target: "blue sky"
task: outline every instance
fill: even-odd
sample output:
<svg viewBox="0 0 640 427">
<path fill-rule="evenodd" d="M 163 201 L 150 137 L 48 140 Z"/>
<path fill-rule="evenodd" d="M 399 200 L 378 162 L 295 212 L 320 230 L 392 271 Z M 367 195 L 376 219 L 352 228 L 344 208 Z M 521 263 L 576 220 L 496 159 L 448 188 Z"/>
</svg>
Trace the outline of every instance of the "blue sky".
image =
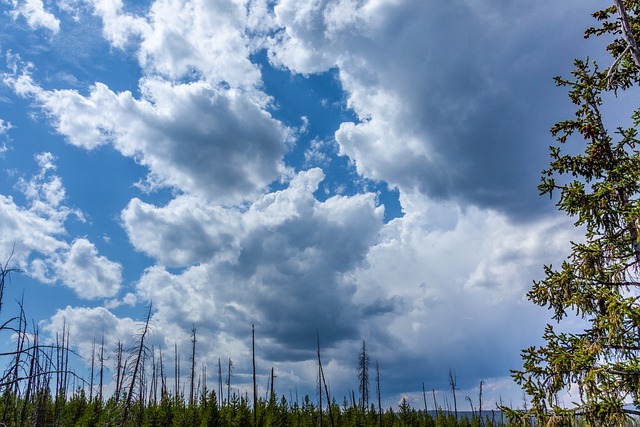
<svg viewBox="0 0 640 427">
<path fill-rule="evenodd" d="M 107 0 L 7 0 L 0 11 L 0 255 L 21 269 L 5 293 L 5 302 L 24 297 L 27 314 L 49 338 L 71 324 L 71 340 L 85 358 L 104 331 L 107 346 L 132 338 L 149 302 L 153 301 L 153 346 L 168 350 L 176 344 L 187 354 L 192 325 L 198 330 L 198 361 L 211 367 L 230 356 L 234 361 L 236 390 L 245 391 L 249 380 L 251 323 L 256 325 L 259 383 L 266 388 L 268 372 L 275 367 L 282 392 L 314 393 L 316 330 L 320 332 L 327 378 L 339 403 L 357 384 L 355 368 L 360 341 L 366 340 L 372 360 L 379 362 L 385 406 L 394 405 L 404 396 L 420 407 L 422 384 L 438 392 L 443 405 L 449 367 L 457 373 L 460 396 L 475 396 L 483 379 L 486 406 L 501 399 L 519 404 L 522 395 L 509 378 L 509 370 L 520 367 L 519 349 L 538 342 L 550 314 L 527 303 L 524 295 L 545 264 L 559 264 L 579 234 L 535 189 L 548 160 L 549 126 L 573 114 L 564 92 L 554 86 L 552 76 L 569 73 L 574 57 L 596 56 L 602 46 L 581 37 L 598 2 L 535 0 L 521 2 L 393 0 L 158 0 L 146 2 Z M 15 307 L 9 303 L 1 314 L 6 318 Z"/>
</svg>

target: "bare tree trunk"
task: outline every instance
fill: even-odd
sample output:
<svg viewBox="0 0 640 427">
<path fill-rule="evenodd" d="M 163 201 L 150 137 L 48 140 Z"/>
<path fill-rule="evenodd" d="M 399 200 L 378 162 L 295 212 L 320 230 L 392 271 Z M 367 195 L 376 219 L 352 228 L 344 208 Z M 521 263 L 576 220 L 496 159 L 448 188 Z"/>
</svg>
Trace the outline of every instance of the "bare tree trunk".
<svg viewBox="0 0 640 427">
<path fill-rule="evenodd" d="M 483 385 L 484 381 L 481 380 L 480 382 L 479 391 L 479 418 L 480 426 L 483 426 L 484 424 L 482 414 L 482 405 L 483 389 Z"/>
<path fill-rule="evenodd" d="M 276 398 L 275 395 L 274 381 L 275 377 L 274 373 L 274 369 L 272 366 L 271 370 L 271 374 L 270 379 L 271 377 L 270 386 L 270 400 L 274 400 L 274 402 Z"/>
<path fill-rule="evenodd" d="M 378 404 L 379 424 L 380 427 L 382 427 L 382 417 L 381 398 L 380 377 L 379 365 L 377 361 L 376 362 L 376 388 Z"/>
<path fill-rule="evenodd" d="M 167 390 L 166 377 L 165 378 L 163 359 L 162 348 L 159 348 L 160 367 L 161 387 L 161 399 L 165 398 L 167 394 Z"/>
<path fill-rule="evenodd" d="M 449 370 L 449 383 L 451 387 L 453 396 L 454 404 L 454 410 L 456 421 L 458 418 L 457 405 L 456 392 L 456 388 L 457 382 L 456 378 L 455 373 L 454 374 L 450 368 Z"/>
<path fill-rule="evenodd" d="M 190 394 L 189 406 L 193 408 L 194 400 L 194 394 L 195 372 L 195 359 L 196 337 L 196 330 L 194 325 L 192 328 L 192 353 L 191 362 L 192 360 L 191 369 Z"/>
<path fill-rule="evenodd" d="M 66 330 L 66 344 L 63 339 L 63 350 L 65 354 L 63 376 L 64 374 L 64 395 L 67 396 L 68 390 L 68 380 L 69 382 L 68 373 L 69 372 L 68 365 L 69 361 L 70 339 L 70 330 L 68 327 Z M 64 333 L 64 325 L 66 325 L 66 321 L 63 325 L 63 335 Z"/>
<path fill-rule="evenodd" d="M 230 401 L 231 380 L 231 377 L 232 361 L 230 357 L 228 360 L 228 367 L 227 386 L 227 403 L 231 402 Z"/>
<path fill-rule="evenodd" d="M 94 338 L 92 346 L 91 363 L 90 375 L 91 375 L 90 381 L 89 396 L 89 402 L 91 403 L 93 400 L 94 373 L 95 355 L 95 340 Z"/>
<path fill-rule="evenodd" d="M 104 334 L 103 332 L 101 340 L 100 359 L 99 387 L 98 396 L 99 401 L 102 402 L 103 396 L 103 386 L 104 364 Z"/>
<path fill-rule="evenodd" d="M 22 302 L 21 300 L 20 305 L 19 325 L 18 326 L 16 350 L 15 363 L 13 367 L 13 395 L 12 397 L 13 401 L 11 405 L 13 409 L 14 418 L 13 423 L 14 425 L 18 425 L 18 415 L 19 413 L 18 408 L 20 395 L 19 380 L 19 368 L 21 364 L 21 357 L 24 352 L 24 345 L 27 334 L 26 331 L 27 324 Z M 6 411 L 9 408 L 5 408 Z"/>
<path fill-rule="evenodd" d="M 144 328 L 140 338 L 140 343 L 137 354 L 130 386 L 125 405 L 122 426 L 125 427 L 126 425 L 129 413 L 133 392 L 140 367 L 143 362 L 142 360 L 144 348 L 144 341 L 149 328 L 149 324 L 151 316 L 152 309 L 152 305 L 150 303 Z"/>
<path fill-rule="evenodd" d="M 252 360 L 253 382 L 253 419 L 254 427 L 257 426 L 257 396 L 256 375 L 255 352 L 255 327 L 252 323 Z"/>
<path fill-rule="evenodd" d="M 28 380 L 26 388 L 21 412 L 20 417 L 20 426 L 23 427 L 25 422 L 26 415 L 27 409 L 31 396 L 32 389 L 34 378 L 34 364 L 36 359 L 36 355 L 37 347 L 36 343 L 34 342 L 30 363 L 30 367 L 28 376 Z"/>
<path fill-rule="evenodd" d="M 123 346 L 121 341 L 118 341 L 116 351 L 116 370 L 115 393 L 115 400 L 118 401 L 120 400 L 121 391 L 122 379 L 124 375 L 122 363 L 123 353 Z"/>
<path fill-rule="evenodd" d="M 322 427 L 323 423 L 323 419 L 322 398 L 322 370 L 320 362 L 320 358 L 318 357 L 319 361 L 318 366 L 318 397 L 319 419 L 319 426 Z M 319 332 L 317 336 L 318 338 L 318 354 L 319 352 Z"/>
<path fill-rule="evenodd" d="M 423 381 L 422 386 L 423 397 L 425 412 L 426 415 L 428 412 L 427 402 L 425 388 L 424 382 Z"/>
<path fill-rule="evenodd" d="M 153 345 L 151 351 L 152 370 L 151 371 L 152 375 L 149 394 L 149 401 L 150 403 L 153 397 L 153 403 L 157 405 L 157 381 L 158 369 L 155 357 L 155 349 Z"/>
<path fill-rule="evenodd" d="M 176 404 L 179 400 L 179 359 L 177 347 L 177 343 L 174 343 L 174 396 Z"/>
<path fill-rule="evenodd" d="M 219 403 L 219 407 L 223 407 L 224 405 L 223 390 L 223 382 L 222 378 L 221 361 L 219 357 L 218 362 L 218 389 Z"/>
</svg>

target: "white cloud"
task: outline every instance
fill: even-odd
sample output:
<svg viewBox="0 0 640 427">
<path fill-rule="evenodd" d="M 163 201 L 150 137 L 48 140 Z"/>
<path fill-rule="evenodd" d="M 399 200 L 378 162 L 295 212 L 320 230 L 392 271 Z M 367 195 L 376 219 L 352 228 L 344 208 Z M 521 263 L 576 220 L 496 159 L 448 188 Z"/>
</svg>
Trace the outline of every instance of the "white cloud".
<svg viewBox="0 0 640 427">
<path fill-rule="evenodd" d="M 160 0 L 153 2 L 144 17 L 125 13 L 121 0 L 89 0 L 96 14 L 102 18 L 105 38 L 115 47 L 122 48 L 131 43 L 135 43 L 141 67 L 150 73 L 160 75 L 173 80 L 192 79 L 202 79 L 214 86 L 221 84 L 236 88 L 252 89 L 260 85 L 260 71 L 249 59 L 253 43 L 247 33 L 268 31 L 270 27 L 267 2 L 262 0 L 248 2 L 188 0 Z"/>
<path fill-rule="evenodd" d="M 120 0 L 86 0 L 87 3 L 93 6 L 95 14 L 101 17 L 103 21 L 103 35 L 113 46 L 122 49 L 126 48 L 129 43 L 146 33 L 150 30 L 148 23 L 142 18 L 133 16 L 124 12 L 124 3 Z M 76 3 L 77 1 L 69 3 Z"/>
<path fill-rule="evenodd" d="M 40 170 L 37 174 L 29 179 L 21 179 L 19 185 L 22 190 L 27 201 L 27 207 L 19 206 L 11 196 L 0 195 L 0 251 L 6 259 L 14 252 L 13 260 L 21 269 L 34 274 L 44 274 L 46 270 L 42 264 L 36 263 L 32 272 L 29 266 L 29 258 L 32 253 L 51 254 L 66 248 L 67 244 L 60 238 L 65 232 L 64 221 L 76 212 L 61 204 L 61 200 L 64 196 L 64 188 L 61 187 L 60 178 L 53 173 L 52 158 L 48 152 L 37 155 Z"/>
<path fill-rule="evenodd" d="M 42 0 L 11 0 L 11 5 L 13 9 L 9 13 L 15 21 L 19 16 L 23 16 L 32 29 L 44 28 L 55 34 L 60 31 L 60 21 L 50 12 L 46 11 Z"/>
<path fill-rule="evenodd" d="M 57 131 L 66 137 L 70 143 L 88 149 L 110 143 L 125 156 L 131 157 L 149 168 L 150 177 L 149 181 L 197 195 L 206 199 L 227 202 L 236 202 L 257 192 L 274 180 L 283 170 L 282 159 L 288 138 L 286 128 L 240 91 L 214 88 L 202 81 L 188 84 L 181 84 L 153 79 L 143 79 L 140 83 L 142 99 L 136 100 L 130 92 L 114 93 L 103 84 L 97 83 L 86 97 L 73 90 L 45 90 L 35 84 L 29 74 L 5 75 L 4 79 L 19 95 L 33 97 L 50 117 Z"/>
<path fill-rule="evenodd" d="M 365 268 L 360 268 L 353 274 L 358 286 L 354 300 L 369 313 L 380 313 L 363 324 L 363 333 L 378 349 L 382 360 L 392 360 L 395 356 L 386 352 L 385 347 L 401 352 L 409 365 L 415 364 L 427 381 L 445 381 L 443 374 L 450 366 L 458 370 L 467 385 L 487 377 L 507 376 L 510 368 L 518 367 L 518 351 L 531 343 L 532 335 L 522 330 L 542 332 L 547 317 L 543 310 L 538 310 L 523 297 L 535 278 L 542 278 L 542 265 L 561 262 L 569 253 L 569 242 L 578 238 L 579 234 L 567 219 L 543 219 L 525 224 L 512 222 L 502 213 L 471 208 L 461 210 L 453 204 L 440 204 L 431 209 L 411 213 L 386 225 L 379 243 L 370 249 Z M 473 353 L 473 364 L 468 360 Z M 411 382 L 407 376 L 402 382 Z"/>
<path fill-rule="evenodd" d="M 121 215 L 124 227 L 132 244 L 139 250 L 151 256 L 163 265 L 176 266 L 187 266 L 195 263 L 208 261 L 218 256 L 235 258 L 238 251 L 238 239 L 243 231 L 240 222 L 240 215 L 237 210 L 204 205 L 197 198 L 190 196 L 178 196 L 163 207 L 155 207 L 136 198 L 131 200 Z"/>
<path fill-rule="evenodd" d="M 2 119 L 0 119 L 0 135 L 5 135 L 6 140 L 9 140 L 9 137 L 7 135 L 8 131 L 12 128 L 11 122 L 7 122 Z M 1 159 L 4 155 L 9 149 L 5 141 L 3 141 L 0 145 L 0 157 Z"/>
<path fill-rule="evenodd" d="M 75 240 L 71 245 L 68 252 L 63 255 L 54 264 L 58 278 L 67 286 L 74 290 L 79 297 L 88 299 L 105 298 L 112 297 L 118 293 L 122 279 L 122 266 L 109 260 L 103 256 L 99 256 L 95 245 L 85 239 L 81 238 Z"/>
<path fill-rule="evenodd" d="M 1 119 L 0 120 L 0 134 L 4 134 L 9 130 L 13 127 L 12 126 L 10 122 L 6 122 L 5 120 Z"/>
<path fill-rule="evenodd" d="M 142 41 L 140 52 L 142 66 L 156 71 L 175 79 L 190 75 L 193 69 L 211 83 L 225 82 L 232 87 L 244 87 L 251 88 L 257 85 L 260 80 L 260 73 L 256 66 L 249 61 L 248 39 L 244 32 L 246 15 L 244 2 L 217 1 L 213 2 L 198 0 L 181 1 L 177 0 L 160 0 L 153 3 L 150 14 L 152 30 Z"/>
<path fill-rule="evenodd" d="M 218 317 L 218 301 L 213 289 L 217 287 L 204 266 L 196 266 L 188 269 L 180 275 L 172 275 L 161 267 L 151 267 L 146 270 L 137 286 L 138 293 L 145 300 L 152 301 L 158 312 L 156 316 L 163 324 L 180 324 L 187 330 L 189 325 L 216 325 Z"/>
<path fill-rule="evenodd" d="M 6 259 L 13 253 L 12 262 L 31 276 L 42 282 L 51 284 L 60 282 L 74 290 L 79 297 L 92 299 L 103 297 L 112 297 L 118 292 L 121 280 L 121 266 L 99 255 L 96 246 L 85 238 L 76 239 L 70 245 L 65 239 L 67 234 L 65 223 L 72 216 L 82 221 L 83 217 L 81 212 L 71 209 L 64 204 L 66 197 L 65 189 L 59 176 L 55 175 L 55 159 L 51 153 L 46 152 L 35 155 L 40 171 L 29 179 L 21 178 L 17 185 L 28 202 L 26 207 L 19 206 L 12 197 L 0 195 L 0 251 Z"/>
<path fill-rule="evenodd" d="M 87 364 L 90 364 L 92 347 L 94 342 L 100 345 L 103 336 L 105 347 L 110 354 L 120 340 L 126 350 L 131 348 L 139 329 L 139 323 L 128 317 L 119 318 L 105 308 L 101 307 L 89 308 L 68 306 L 59 310 L 49 319 L 41 322 L 41 327 L 50 337 L 61 336 L 63 329 L 69 334 L 69 339 L 73 346 L 78 348 L 80 356 L 84 358 Z"/>
</svg>

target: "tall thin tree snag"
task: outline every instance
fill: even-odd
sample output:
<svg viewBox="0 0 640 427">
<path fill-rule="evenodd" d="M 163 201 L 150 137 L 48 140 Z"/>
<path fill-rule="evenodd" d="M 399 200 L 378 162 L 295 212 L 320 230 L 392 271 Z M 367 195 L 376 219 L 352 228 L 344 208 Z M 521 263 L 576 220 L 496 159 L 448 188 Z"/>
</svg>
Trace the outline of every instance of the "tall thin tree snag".
<svg viewBox="0 0 640 427">
<path fill-rule="evenodd" d="M 115 357 L 116 357 L 115 364 L 116 373 L 115 386 L 115 400 L 119 401 L 121 395 L 122 389 L 122 378 L 124 378 L 123 353 L 124 350 L 122 342 L 119 339 L 117 345 L 115 352 L 116 352 Z"/>
<path fill-rule="evenodd" d="M 164 369 L 164 366 L 162 349 L 160 346 L 159 351 L 160 375 L 161 379 L 161 400 L 167 397 L 167 393 L 168 395 L 166 376 Z"/>
<path fill-rule="evenodd" d="M 434 410 L 437 411 L 438 411 L 438 407 L 436 397 L 435 390 L 436 389 L 432 388 L 432 394 L 434 405 Z"/>
<path fill-rule="evenodd" d="M 480 381 L 479 390 L 479 418 L 480 426 L 484 426 L 483 415 L 482 417 L 483 401 L 483 389 L 484 381 L 482 380 Z"/>
<path fill-rule="evenodd" d="M 190 392 L 189 403 L 190 407 L 193 407 L 194 401 L 194 394 L 195 372 L 195 361 L 196 339 L 196 330 L 194 325 L 192 328 L 192 354 L 191 359 L 192 365 L 191 363 L 190 388 Z"/>
<path fill-rule="evenodd" d="M 270 389 L 269 400 L 275 402 L 276 400 L 275 389 L 274 382 L 275 380 L 274 369 L 272 366 L 270 373 Z"/>
<path fill-rule="evenodd" d="M 253 421 L 254 427 L 257 426 L 257 394 L 256 375 L 255 352 L 255 327 L 252 323 L 252 367 L 253 377 L 252 375 L 253 381 Z"/>
<path fill-rule="evenodd" d="M 457 381 L 455 373 L 450 369 L 449 368 L 448 378 L 452 393 L 453 397 L 454 405 L 454 411 L 456 420 L 458 419 L 457 402 L 456 392 L 457 388 Z"/>
<path fill-rule="evenodd" d="M 101 343 L 100 354 L 99 359 L 100 365 L 99 378 L 99 382 L 98 399 L 101 403 L 103 400 L 103 386 L 104 364 L 104 333 L 102 334 Z"/>
<path fill-rule="evenodd" d="M 422 389 L 425 413 L 426 415 L 428 412 L 428 408 L 427 403 L 426 392 L 424 382 L 422 382 Z"/>
<path fill-rule="evenodd" d="M 382 417 L 381 398 L 380 375 L 379 365 L 377 361 L 376 362 L 376 388 L 378 404 L 379 427 L 382 427 Z M 426 413 L 426 398 L 425 400 L 425 415 Z M 424 395 L 424 382 L 423 384 L 423 397 Z"/>
<path fill-rule="evenodd" d="M 319 333 L 317 330 L 317 353 L 319 370 L 320 390 L 320 394 L 322 394 L 322 386 L 324 386 L 324 390 L 326 394 L 327 405 L 330 418 L 331 426 L 334 427 L 334 420 L 331 403 L 330 396 L 323 369 L 321 360 L 320 349 Z"/>
<path fill-rule="evenodd" d="M 138 377 L 140 368 L 143 362 L 143 357 L 145 345 L 145 339 L 149 329 L 152 310 L 152 304 L 150 303 L 147 315 L 142 332 L 140 336 L 140 341 L 136 357 L 134 363 L 134 368 L 128 393 L 124 409 L 122 427 L 126 426 L 128 418 L 137 377 Z"/>
<path fill-rule="evenodd" d="M 228 358 L 228 372 L 226 386 L 227 384 L 227 403 L 229 403 L 231 398 L 231 375 L 233 363 L 231 358 Z"/>
<path fill-rule="evenodd" d="M 222 369 L 221 366 L 221 360 L 219 357 L 218 362 L 218 390 L 219 402 L 219 406 L 222 407 L 224 406 L 223 389 Z"/>
<path fill-rule="evenodd" d="M 179 355 L 177 345 L 177 343 L 174 343 L 174 394 L 175 402 L 178 403 L 179 401 L 179 392 L 180 382 L 179 384 L 180 370 L 179 366 L 180 364 L 179 359 Z"/>
<path fill-rule="evenodd" d="M 95 340 L 94 338 L 92 346 L 91 359 L 90 379 L 89 398 L 89 402 L 93 402 L 94 375 L 95 353 Z"/>
</svg>

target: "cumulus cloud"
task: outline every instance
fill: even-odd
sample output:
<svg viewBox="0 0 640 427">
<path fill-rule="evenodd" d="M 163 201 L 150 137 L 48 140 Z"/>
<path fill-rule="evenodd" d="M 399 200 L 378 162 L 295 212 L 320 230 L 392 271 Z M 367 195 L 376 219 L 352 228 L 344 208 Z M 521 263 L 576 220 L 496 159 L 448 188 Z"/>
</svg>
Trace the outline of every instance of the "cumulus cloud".
<svg viewBox="0 0 640 427">
<path fill-rule="evenodd" d="M 45 283 L 54 283 L 59 282 L 71 288 L 82 298 L 92 299 L 113 296 L 118 292 L 121 281 L 121 265 L 99 255 L 96 246 L 85 238 L 75 239 L 70 245 L 66 240 L 66 230 L 65 223 L 71 216 L 83 221 L 82 213 L 65 205 L 66 193 L 60 177 L 54 173 L 56 169 L 55 159 L 50 152 L 36 154 L 36 160 L 39 166 L 39 172 L 29 179 L 22 177 L 17 184 L 27 201 L 27 207 L 19 206 L 11 197 L 0 195 L 0 249 L 7 259 L 12 253 L 12 261 L 29 275 Z"/>
<path fill-rule="evenodd" d="M 155 79 L 143 79 L 140 83 L 143 99 L 135 99 L 130 92 L 113 93 L 105 84 L 96 83 L 86 97 L 73 90 L 45 90 L 35 83 L 29 73 L 5 74 L 4 81 L 20 95 L 34 98 L 51 119 L 57 131 L 66 137 L 71 144 L 88 149 L 93 149 L 109 143 L 125 156 L 134 158 L 141 164 L 149 168 L 150 182 L 220 202 L 237 202 L 255 193 L 273 181 L 283 169 L 282 159 L 287 145 L 287 131 L 281 123 L 274 119 L 249 97 L 238 91 L 216 88 L 203 81 L 184 84 Z"/>
<path fill-rule="evenodd" d="M 6 258 L 13 252 L 13 261 L 22 269 L 29 272 L 29 257 L 34 251 L 43 254 L 51 254 L 65 249 L 67 245 L 61 238 L 65 231 L 64 222 L 76 212 L 61 203 L 65 193 L 60 178 L 54 173 L 53 156 L 49 153 L 41 153 L 35 157 L 40 169 L 36 175 L 28 179 L 23 177 L 18 184 L 26 199 L 26 206 L 21 206 L 10 196 L 0 195 L 0 246 L 2 253 Z"/>
<path fill-rule="evenodd" d="M 580 236 L 566 219 L 540 219 L 525 226 L 511 222 L 505 214 L 471 208 L 463 211 L 451 203 L 410 214 L 386 224 L 379 242 L 368 253 L 366 268 L 360 268 L 353 274 L 359 286 L 354 298 L 361 307 L 374 307 L 387 312 L 363 323 L 364 335 L 370 338 L 382 361 L 392 360 L 396 357 L 388 349 L 402 349 L 406 363 L 414 367 L 397 378 L 397 384 L 411 383 L 412 379 L 407 376 L 420 372 L 424 380 L 445 387 L 448 367 L 457 369 L 466 386 L 476 384 L 484 377 L 499 377 L 508 374 L 508 367 L 518 367 L 519 349 L 531 344 L 532 336 L 523 333 L 523 327 L 541 330 L 545 323 L 545 311 L 535 309 L 524 297 L 533 279 L 542 277 L 542 266 L 565 258 L 569 252 L 569 242 Z M 445 223 L 442 218 L 454 218 Z"/>
<path fill-rule="evenodd" d="M 447 2 L 343 1 L 281 1 L 275 8 L 276 21 L 282 28 L 269 48 L 271 60 L 298 73 L 314 73 L 338 66 L 341 83 L 348 94 L 348 101 L 362 122 L 342 124 L 336 135 L 342 154 L 349 157 L 363 176 L 388 182 L 404 191 L 418 191 L 426 197 L 503 210 L 517 217 L 540 209 L 531 181 L 545 165 L 549 127 L 562 111 L 561 93 L 554 90 L 552 76 L 566 71 L 578 49 L 572 43 L 558 42 L 567 34 L 578 35 L 587 24 L 576 17 L 576 2 L 559 6 L 554 2 L 527 1 L 514 6 L 458 0 Z"/>
<path fill-rule="evenodd" d="M 33 29 L 43 28 L 55 34 L 60 31 L 60 22 L 58 18 L 50 12 L 46 11 L 42 0 L 11 0 L 10 4 L 12 7 L 10 14 L 14 20 L 18 19 L 21 15 L 26 20 L 29 26 Z"/>
<path fill-rule="evenodd" d="M 253 0 L 249 2 L 241 2 L 190 0 L 160 0 L 153 2 L 145 13 L 137 16 L 126 12 L 122 0 L 87 0 L 96 15 L 102 19 L 104 36 L 114 47 L 123 48 L 129 45 L 135 45 L 140 66 L 150 73 L 174 80 L 204 80 L 214 85 L 222 84 L 235 88 L 252 89 L 260 85 L 260 70 L 249 58 L 256 42 L 249 35 L 268 31 L 272 28 L 267 0 Z"/>
<path fill-rule="evenodd" d="M 125 349 L 129 349 L 133 344 L 139 328 L 139 323 L 128 317 L 121 318 L 116 316 L 105 308 L 101 307 L 92 308 L 67 306 L 67 307 L 56 310 L 55 314 L 41 323 L 41 327 L 50 337 L 61 336 L 63 331 L 68 332 L 70 341 L 79 349 L 80 354 L 90 365 L 92 348 L 95 341 L 99 346 L 104 337 L 105 348 L 111 350 L 121 341 Z"/>
<path fill-rule="evenodd" d="M 67 253 L 63 254 L 54 264 L 58 279 L 62 281 L 65 285 L 73 289 L 78 296 L 82 298 L 91 299 L 112 297 L 118 293 L 122 279 L 122 266 L 99 255 L 96 246 L 86 239 L 82 238 L 73 241 Z"/>
<path fill-rule="evenodd" d="M 358 330 L 347 321 L 354 308 L 350 301 L 355 288 L 345 278 L 345 274 L 361 263 L 382 224 L 383 209 L 376 206 L 374 195 L 368 194 L 349 197 L 334 197 L 320 203 L 313 195 L 324 176 L 319 169 L 298 173 L 286 189 L 265 195 L 238 218 L 243 224 L 237 236 L 237 248 L 226 248 L 237 255 L 231 259 L 213 259 L 188 269 L 179 274 L 172 274 L 160 266 L 148 269 L 138 284 L 138 291 L 144 299 L 153 300 L 158 309 L 157 318 L 179 323 L 186 327 L 192 323 L 218 324 L 226 333 L 236 334 L 253 322 L 259 324 L 271 340 L 267 351 L 285 358 L 300 352 L 312 351 L 315 328 L 325 329 L 327 342 L 333 342 L 354 337 Z M 172 224 L 176 231 L 188 228 L 190 214 L 182 211 L 183 222 Z M 200 248 L 178 240 L 180 251 L 192 251 L 200 257 Z M 159 240 L 169 252 L 176 249 L 169 240 Z M 138 210 L 130 210 L 127 215 L 143 214 Z M 216 241 L 204 233 L 200 239 Z M 160 222 L 159 229 L 168 228 L 168 224 Z"/>
<path fill-rule="evenodd" d="M 218 256 L 227 257 L 237 252 L 238 238 L 242 230 L 238 210 L 204 205 L 197 199 L 191 196 L 181 196 L 171 200 L 165 207 L 158 207 L 144 202 L 136 198 L 130 201 L 128 205 L 122 212 L 123 225 L 133 245 L 139 250 L 151 256 L 163 265 L 176 266 L 187 266 L 195 263 L 206 262 Z"/>
</svg>

